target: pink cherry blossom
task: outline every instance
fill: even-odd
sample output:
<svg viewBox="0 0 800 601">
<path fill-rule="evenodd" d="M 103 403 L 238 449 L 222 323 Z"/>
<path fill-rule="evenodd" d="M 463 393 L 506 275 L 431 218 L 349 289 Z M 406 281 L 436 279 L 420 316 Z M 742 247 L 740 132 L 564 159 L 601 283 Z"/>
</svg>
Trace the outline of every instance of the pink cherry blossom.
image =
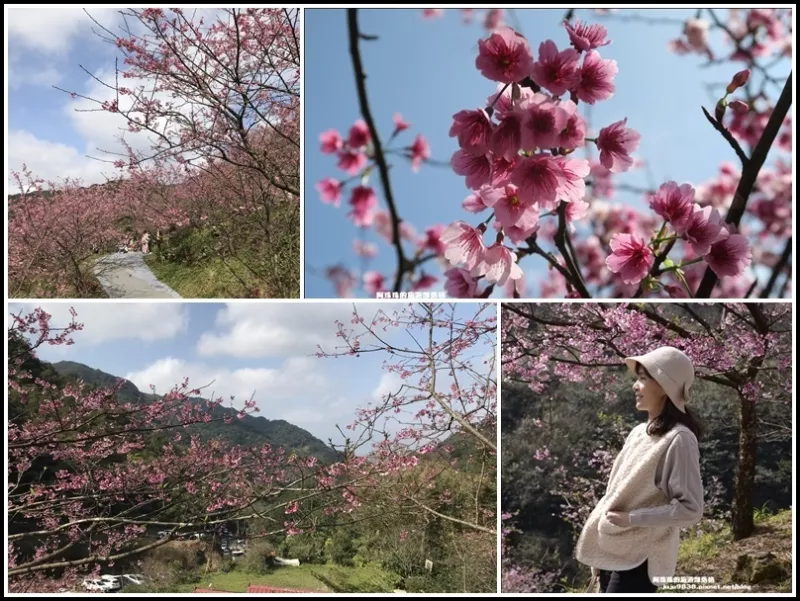
<svg viewBox="0 0 800 601">
<path fill-rule="evenodd" d="M 609 270 L 620 275 L 625 284 L 637 284 L 646 277 L 654 262 L 654 255 L 643 239 L 631 234 L 617 234 L 610 241 L 612 253 L 606 260 L 606 264 Z"/>
<path fill-rule="evenodd" d="M 526 111 L 517 110 L 507 112 L 500 121 L 499 125 L 494 128 L 490 144 L 491 151 L 497 156 L 510 160 L 517 156 L 522 146 L 522 124 L 525 118 Z"/>
<path fill-rule="evenodd" d="M 316 184 L 317 190 L 319 191 L 322 201 L 327 204 L 331 204 L 336 207 L 340 207 L 341 194 L 343 183 L 333 178 L 325 178 Z"/>
<path fill-rule="evenodd" d="M 630 154 L 638 148 L 641 135 L 634 130 L 626 127 L 627 118 L 601 129 L 597 139 L 597 146 L 600 151 L 600 163 L 612 172 L 617 173 L 627 171 L 634 162 Z"/>
<path fill-rule="evenodd" d="M 522 271 L 516 261 L 517 257 L 515 253 L 500 243 L 496 243 L 486 249 L 483 261 L 473 271 L 473 275 L 483 275 L 488 283 L 494 283 L 499 286 L 504 286 L 508 280 L 515 280 L 522 277 Z"/>
<path fill-rule="evenodd" d="M 519 216 L 515 224 L 506 226 L 499 220 L 495 220 L 494 227 L 497 232 L 503 231 L 504 235 L 515 244 L 519 245 L 525 243 L 528 238 L 539 230 L 539 209 L 538 205 L 534 204 L 523 211 Z"/>
<path fill-rule="evenodd" d="M 445 290 L 450 297 L 455 298 L 475 298 L 478 284 L 476 280 L 471 276 L 469 271 L 461 268 L 451 268 L 445 272 L 446 281 L 445 284 Z"/>
<path fill-rule="evenodd" d="M 339 159 L 336 166 L 350 175 L 357 175 L 361 169 L 365 167 L 367 163 L 367 157 L 364 153 L 348 150 L 344 150 L 338 153 Z"/>
<path fill-rule="evenodd" d="M 464 110 L 453 115 L 453 123 L 449 131 L 449 137 L 456 137 L 461 148 L 473 154 L 482 155 L 487 153 L 492 136 L 492 123 L 486 111 L 482 109 L 475 110 Z"/>
<path fill-rule="evenodd" d="M 462 208 L 471 213 L 479 213 L 485 210 L 488 206 L 483 199 L 480 191 L 476 191 L 476 192 L 466 197 L 462 204 Z M 488 188 L 488 186 L 484 186 L 483 188 Z"/>
<path fill-rule="evenodd" d="M 364 289 L 368 295 L 375 297 L 378 292 L 382 292 L 386 290 L 385 285 L 385 278 L 380 272 L 374 271 L 370 271 L 363 274 Z"/>
<path fill-rule="evenodd" d="M 418 278 L 413 281 L 411 288 L 412 291 L 418 291 L 427 290 L 431 288 L 438 282 L 438 278 L 432 275 L 428 274 L 423 271 Z"/>
<path fill-rule="evenodd" d="M 332 129 L 320 134 L 321 151 L 326 154 L 333 154 L 339 151 L 343 146 L 343 140 L 338 131 Z"/>
<path fill-rule="evenodd" d="M 546 149 L 553 148 L 556 144 L 560 134 L 567 125 L 569 114 L 560 106 L 551 102 L 543 102 L 539 103 L 533 102 L 527 108 L 524 113 L 524 120 L 522 124 L 522 146 L 525 150 Z"/>
<path fill-rule="evenodd" d="M 512 83 L 522 80 L 530 74 L 533 66 L 533 56 L 527 40 L 521 35 L 510 28 L 503 27 L 496 30 L 485 40 L 479 40 L 478 44 L 479 52 L 476 62 L 476 67 L 486 79 L 506 83 Z"/>
<path fill-rule="evenodd" d="M 587 51 L 610 44 L 612 42 L 606 39 L 608 33 L 606 28 L 599 24 L 588 25 L 576 19 L 574 26 L 565 20 L 564 25 L 566 29 L 571 43 L 576 50 L 581 51 Z"/>
<path fill-rule="evenodd" d="M 559 52 L 555 43 L 551 39 L 541 43 L 539 47 L 539 59 L 534 64 L 531 71 L 532 79 L 540 86 L 546 89 L 556 96 L 563 94 L 574 86 L 578 80 L 578 69 L 579 53 L 571 47 Z"/>
<path fill-rule="evenodd" d="M 722 228 L 718 241 L 712 245 L 708 254 L 704 256 L 705 260 L 718 277 L 740 277 L 752 262 L 752 253 L 747 237 L 737 233 L 730 233 L 728 229 Z"/>
<path fill-rule="evenodd" d="M 683 232 L 683 228 L 691 217 L 694 211 L 694 203 L 695 189 L 689 184 L 683 184 L 679 186 L 676 182 L 670 181 L 661 185 L 654 196 L 650 200 L 649 207 L 658 215 L 670 224 L 679 234 Z"/>
<path fill-rule="evenodd" d="M 374 217 L 373 210 L 378 204 L 377 196 L 372 188 L 367 186 L 358 186 L 353 188 L 351 195 L 350 203 L 352 210 L 348 213 L 348 217 L 351 217 L 355 225 L 361 227 L 365 227 L 371 225 Z"/>
<path fill-rule="evenodd" d="M 429 250 L 438 255 L 443 255 L 446 249 L 446 245 L 442 242 L 441 237 L 446 228 L 446 226 L 440 224 L 426 228 L 425 233 L 425 237 L 420 244 L 420 248 Z"/>
<path fill-rule="evenodd" d="M 395 113 L 393 118 L 395 127 L 394 132 L 395 135 L 409 128 L 410 124 L 404 120 L 400 113 Z"/>
<path fill-rule="evenodd" d="M 541 207 L 546 208 L 554 205 L 561 175 L 561 167 L 554 157 L 546 154 L 542 154 L 521 159 L 511 175 L 511 180 L 518 188 L 520 196 L 526 204 L 538 203 Z"/>
<path fill-rule="evenodd" d="M 559 102 L 559 106 L 566 112 L 568 117 L 565 125 L 559 134 L 556 142 L 556 146 L 567 149 L 576 149 L 584 146 L 587 133 L 587 123 L 579 113 L 577 105 L 570 100 Z"/>
<path fill-rule="evenodd" d="M 490 181 L 491 171 L 491 163 L 489 157 L 485 155 L 476 156 L 468 153 L 463 150 L 458 150 L 453 155 L 451 159 L 451 164 L 456 174 L 465 176 L 467 188 L 477 189 Z"/>
<path fill-rule="evenodd" d="M 447 245 L 444 256 L 453 265 L 464 265 L 466 269 L 472 270 L 483 260 L 485 249 L 483 241 L 483 234 L 484 230 L 473 227 L 462 221 L 456 221 L 445 229 L 441 236 L 441 241 Z"/>
<path fill-rule="evenodd" d="M 367 125 L 364 120 L 359 119 L 354 123 L 349 132 L 347 144 L 351 149 L 358 149 L 365 146 L 370 142 L 371 136 Z"/>
<path fill-rule="evenodd" d="M 682 236 L 690 245 L 693 252 L 698 256 L 709 254 L 712 244 L 718 240 L 722 227 L 723 229 L 722 219 L 718 211 L 709 206 L 704 208 L 695 205 L 694 210 L 692 214 L 681 229 Z"/>
<path fill-rule="evenodd" d="M 589 163 L 586 159 L 572 159 L 564 156 L 553 159 L 558 169 L 558 182 L 556 191 L 557 197 L 565 202 L 581 201 L 585 195 L 585 178 L 589 175 L 591 170 Z"/>
<path fill-rule="evenodd" d="M 416 173 L 419 169 L 421 164 L 430 158 L 431 154 L 430 145 L 421 134 L 418 134 L 415 139 L 410 148 L 410 153 L 412 166 L 412 170 Z"/>
<path fill-rule="evenodd" d="M 579 79 L 575 91 L 578 99 L 591 105 L 598 101 L 606 100 L 612 97 L 616 89 L 613 81 L 618 71 L 617 61 L 610 59 L 602 59 L 597 51 L 592 50 L 587 53 L 579 72 Z"/>
<path fill-rule="evenodd" d="M 688 45 L 696 52 L 702 53 L 706 51 L 708 47 L 709 22 L 702 19 L 690 18 L 685 22 L 684 29 L 684 34 L 686 37 Z"/>
<path fill-rule="evenodd" d="M 498 220 L 503 226 L 511 227 L 516 224 L 524 212 L 530 207 L 531 203 L 524 203 L 520 198 L 518 194 L 518 189 L 513 183 L 500 188 L 490 188 L 483 194 L 486 204 L 492 207 Z"/>
</svg>

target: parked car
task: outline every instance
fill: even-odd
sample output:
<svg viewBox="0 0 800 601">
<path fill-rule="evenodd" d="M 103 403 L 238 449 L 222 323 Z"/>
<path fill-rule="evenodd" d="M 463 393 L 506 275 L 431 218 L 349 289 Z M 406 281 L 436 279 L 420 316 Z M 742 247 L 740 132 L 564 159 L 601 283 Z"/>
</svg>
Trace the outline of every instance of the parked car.
<svg viewBox="0 0 800 601">
<path fill-rule="evenodd" d="M 115 589 L 113 588 L 112 584 L 105 580 L 98 578 L 93 579 L 86 579 L 81 583 L 84 589 L 90 592 L 110 592 Z"/>
<path fill-rule="evenodd" d="M 123 580 L 121 576 L 117 575 L 101 575 L 101 580 L 106 583 L 107 583 L 111 590 L 118 590 L 122 588 L 123 584 Z"/>
</svg>

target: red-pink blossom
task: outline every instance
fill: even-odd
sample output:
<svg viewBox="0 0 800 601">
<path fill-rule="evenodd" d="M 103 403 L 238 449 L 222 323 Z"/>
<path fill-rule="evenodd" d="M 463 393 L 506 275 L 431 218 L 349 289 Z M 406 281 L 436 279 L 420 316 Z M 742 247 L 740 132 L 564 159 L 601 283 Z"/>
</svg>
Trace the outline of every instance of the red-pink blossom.
<svg viewBox="0 0 800 601">
<path fill-rule="evenodd" d="M 696 205 L 692 214 L 681 229 L 681 235 L 690 245 L 696 256 L 702 256 L 708 254 L 713 243 L 719 239 L 720 232 L 723 227 L 722 219 L 718 211 L 709 206 L 702 208 Z"/>
<path fill-rule="evenodd" d="M 588 25 L 576 19 L 574 26 L 565 19 L 564 24 L 566 29 L 571 43 L 576 50 L 581 51 L 587 51 L 610 44 L 612 41 L 606 39 L 608 33 L 606 28 L 599 24 Z"/>
<path fill-rule="evenodd" d="M 343 148 L 343 139 L 337 130 L 332 129 L 320 134 L 319 138 L 321 143 L 321 152 L 328 154 L 334 154 Z"/>
<path fill-rule="evenodd" d="M 364 290 L 371 296 L 376 296 L 378 292 L 382 292 L 385 291 L 385 278 L 380 272 L 374 271 L 370 271 L 363 274 Z"/>
<path fill-rule="evenodd" d="M 752 261 L 752 253 L 747 237 L 737 233 L 732 233 L 723 226 L 718 241 L 712 245 L 708 254 L 704 256 L 705 260 L 718 277 L 737 277 L 743 274 Z"/>
<path fill-rule="evenodd" d="M 356 226 L 363 227 L 371 225 L 374 217 L 373 210 L 378 204 L 377 196 L 372 188 L 367 186 L 358 186 L 353 188 L 351 195 L 350 204 L 352 208 L 348 215 Z"/>
<path fill-rule="evenodd" d="M 361 169 L 365 167 L 367 163 L 367 156 L 362 152 L 357 152 L 349 150 L 342 150 L 338 155 L 337 167 L 350 175 L 357 175 Z"/>
<path fill-rule="evenodd" d="M 451 268 L 445 272 L 446 281 L 445 284 L 445 290 L 448 295 L 453 298 L 475 298 L 477 289 L 477 281 L 471 276 L 469 271 L 461 268 Z"/>
<path fill-rule="evenodd" d="M 476 67 L 486 79 L 506 83 L 513 83 L 521 80 L 530 75 L 533 65 L 533 56 L 527 40 L 522 35 L 507 27 L 502 27 L 493 32 L 487 40 L 479 40 L 478 44 L 479 52 L 476 62 Z"/>
<path fill-rule="evenodd" d="M 496 217 L 500 224 L 509 227 L 516 225 L 521 216 L 531 205 L 531 203 L 526 203 L 521 200 L 518 194 L 518 189 L 514 184 L 509 184 L 500 188 L 489 188 L 482 195 L 487 205 L 493 208 Z"/>
<path fill-rule="evenodd" d="M 445 229 L 441 236 L 441 240 L 447 245 L 444 256 L 453 265 L 464 265 L 466 269 L 472 270 L 483 260 L 485 249 L 483 241 L 483 230 L 473 227 L 462 221 L 456 221 Z"/>
<path fill-rule="evenodd" d="M 545 154 L 541 154 L 530 157 L 526 157 L 520 160 L 511 175 L 511 180 L 518 188 L 520 196 L 527 205 L 537 203 L 542 207 L 547 207 L 555 204 L 561 170 L 560 166 L 553 156 Z"/>
<path fill-rule="evenodd" d="M 491 151 L 497 156 L 507 160 L 511 160 L 517 156 L 522 146 L 522 125 L 525 119 L 526 111 L 519 110 L 516 110 L 505 113 L 497 126 L 493 130 L 490 146 Z"/>
<path fill-rule="evenodd" d="M 591 105 L 598 101 L 606 100 L 612 97 L 616 89 L 613 81 L 618 71 L 617 61 L 610 59 L 602 59 L 597 51 L 592 50 L 587 53 L 579 70 L 579 77 L 575 92 L 578 99 Z"/>
<path fill-rule="evenodd" d="M 643 239 L 637 236 L 629 234 L 616 234 L 609 243 L 613 253 L 606 260 L 606 264 L 609 270 L 620 275 L 625 284 L 637 284 L 646 277 L 654 262 L 654 255 Z"/>
<path fill-rule="evenodd" d="M 694 212 L 695 202 L 694 204 L 695 190 L 690 184 L 679 185 L 673 181 L 663 183 L 650 200 L 649 205 L 652 210 L 670 224 L 680 234 Z"/>
<path fill-rule="evenodd" d="M 473 154 L 483 155 L 487 153 L 492 136 L 492 122 L 484 109 L 480 108 L 476 110 L 463 110 L 453 115 L 453 123 L 449 131 L 449 137 L 456 137 L 461 148 Z"/>
<path fill-rule="evenodd" d="M 395 127 L 394 134 L 399 133 L 409 128 L 410 124 L 404 120 L 400 113 L 395 113 L 393 119 Z"/>
<path fill-rule="evenodd" d="M 333 178 L 326 178 L 315 184 L 320 194 L 322 202 L 327 204 L 331 204 L 336 207 L 340 207 L 341 194 L 343 183 Z"/>
<path fill-rule="evenodd" d="M 559 102 L 559 106 L 567 113 L 568 118 L 556 141 L 557 146 L 566 149 L 575 149 L 584 146 L 587 133 L 587 125 L 585 121 L 578 111 L 577 105 L 570 100 Z"/>
<path fill-rule="evenodd" d="M 366 146 L 371 141 L 371 136 L 367 125 L 364 120 L 358 119 L 350 129 L 347 144 L 353 150 Z"/>
<path fill-rule="evenodd" d="M 555 164 L 558 169 L 558 182 L 556 192 L 558 199 L 567 202 L 572 202 L 582 200 L 585 195 L 585 178 L 589 175 L 591 170 L 589 163 L 586 159 L 576 159 L 560 156 L 554 159 Z"/>
<path fill-rule="evenodd" d="M 597 139 L 597 146 L 600 151 L 600 163 L 612 172 L 617 173 L 627 171 L 634 162 L 630 154 L 638 148 L 641 135 L 634 130 L 626 127 L 627 118 L 601 129 Z"/>
<path fill-rule="evenodd" d="M 412 171 L 417 172 L 421 164 L 430 158 L 431 154 L 430 146 L 426 139 L 419 133 L 409 149 L 412 166 Z"/>
<path fill-rule="evenodd" d="M 525 108 L 521 132 L 523 149 L 530 151 L 537 149 L 547 149 L 555 147 L 559 136 L 566 126 L 569 116 L 566 110 L 557 104 L 549 101 L 536 99 Z M 545 97 L 541 94 L 536 94 L 540 99 Z"/>
<path fill-rule="evenodd" d="M 578 80 L 578 68 L 579 54 L 574 48 L 568 48 L 559 52 L 555 43 L 551 39 L 540 44 L 538 61 L 534 63 L 531 72 L 531 76 L 535 83 L 551 92 L 554 96 L 559 96 L 575 86 Z"/>
<path fill-rule="evenodd" d="M 429 250 L 433 252 L 437 255 L 443 255 L 446 248 L 446 245 L 442 242 L 441 237 L 446 228 L 445 225 L 440 224 L 426 228 L 425 233 L 425 237 L 420 244 L 420 248 Z"/>
<path fill-rule="evenodd" d="M 451 164 L 456 174 L 465 176 L 467 188 L 478 189 L 483 185 L 489 183 L 491 174 L 491 163 L 489 157 L 485 155 L 476 156 L 468 153 L 463 150 L 458 150 L 453 155 L 451 159 Z"/>
</svg>

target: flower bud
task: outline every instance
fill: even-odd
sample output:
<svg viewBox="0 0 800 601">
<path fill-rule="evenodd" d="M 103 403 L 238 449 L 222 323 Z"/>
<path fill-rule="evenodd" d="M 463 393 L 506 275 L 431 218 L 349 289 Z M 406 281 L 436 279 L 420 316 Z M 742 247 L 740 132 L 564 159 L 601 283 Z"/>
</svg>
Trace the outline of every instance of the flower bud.
<svg viewBox="0 0 800 601">
<path fill-rule="evenodd" d="M 745 85 L 749 79 L 751 72 L 749 69 L 744 69 L 734 75 L 731 81 L 728 85 L 726 90 L 727 94 L 731 94 L 737 89 Z"/>
<path fill-rule="evenodd" d="M 741 100 L 734 100 L 729 103 L 728 106 L 732 110 L 737 113 L 742 114 L 749 112 L 750 106 L 745 102 Z"/>
</svg>

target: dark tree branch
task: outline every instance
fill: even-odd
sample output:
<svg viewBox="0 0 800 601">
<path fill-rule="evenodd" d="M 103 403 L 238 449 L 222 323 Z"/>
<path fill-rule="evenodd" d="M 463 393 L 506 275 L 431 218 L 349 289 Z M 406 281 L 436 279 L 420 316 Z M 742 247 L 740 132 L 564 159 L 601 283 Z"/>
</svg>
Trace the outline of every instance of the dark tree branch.
<svg viewBox="0 0 800 601">
<path fill-rule="evenodd" d="M 349 49 L 353 66 L 360 109 L 369 130 L 373 142 L 375 163 L 377 163 L 382 187 L 392 222 L 393 243 L 395 247 L 398 265 L 393 290 L 400 293 L 403 278 L 408 268 L 408 263 L 403 250 L 400 232 L 400 220 L 393 195 L 387 164 L 379 134 L 372 114 L 367 95 L 365 82 L 366 78 L 360 52 L 359 41 L 362 37 L 358 28 L 358 9 L 348 8 L 347 13 L 349 40 Z"/>
<path fill-rule="evenodd" d="M 726 222 L 738 227 L 741 219 L 745 212 L 746 206 L 760 171 L 786 117 L 792 102 L 793 91 L 792 86 L 792 73 L 790 72 L 778 101 L 760 138 L 743 170 L 733 201 L 726 217 Z M 707 267 L 704 275 L 695 295 L 696 298 L 710 298 L 712 292 L 718 281 L 718 277 L 711 268 Z"/>
</svg>

